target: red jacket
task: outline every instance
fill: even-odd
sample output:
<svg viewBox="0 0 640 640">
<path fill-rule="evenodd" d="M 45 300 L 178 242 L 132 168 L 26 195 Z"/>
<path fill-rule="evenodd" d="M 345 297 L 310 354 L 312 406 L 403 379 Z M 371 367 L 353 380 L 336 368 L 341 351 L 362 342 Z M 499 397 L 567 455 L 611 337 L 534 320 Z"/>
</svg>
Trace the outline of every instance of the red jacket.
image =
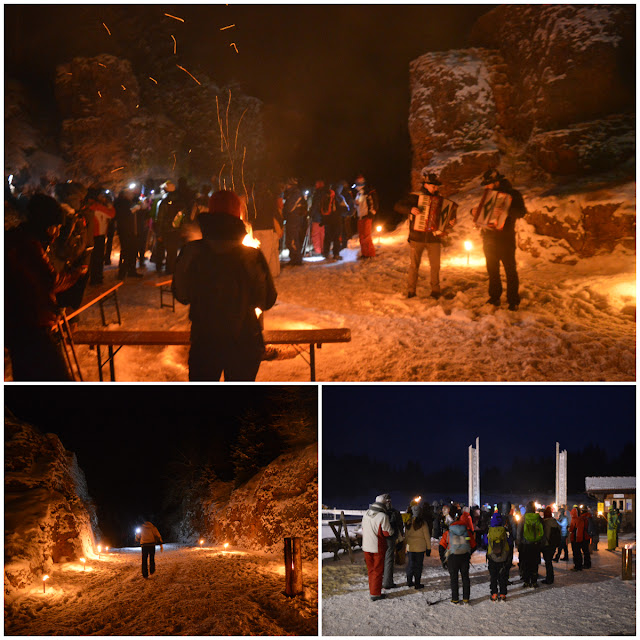
<svg viewBox="0 0 640 640">
<path fill-rule="evenodd" d="M 589 515 L 587 511 L 579 516 L 578 515 L 577 509 L 573 508 L 571 512 L 571 522 L 569 526 L 570 542 L 580 543 L 584 541 L 591 541 L 587 533 L 587 527 Z"/>
</svg>

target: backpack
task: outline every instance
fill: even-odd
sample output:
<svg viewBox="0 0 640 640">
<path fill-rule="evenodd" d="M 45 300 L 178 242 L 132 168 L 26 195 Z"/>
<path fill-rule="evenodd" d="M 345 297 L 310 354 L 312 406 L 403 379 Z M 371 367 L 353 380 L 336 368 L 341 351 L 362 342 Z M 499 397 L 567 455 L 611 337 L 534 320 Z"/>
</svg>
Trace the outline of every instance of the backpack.
<svg viewBox="0 0 640 640">
<path fill-rule="evenodd" d="M 536 514 L 531 514 L 527 513 L 525 516 L 525 520 L 523 530 L 523 537 L 526 542 L 531 543 L 535 543 L 541 541 L 544 535 L 543 526 L 540 517 Z M 526 517 L 528 516 L 535 516 L 533 517 Z"/>
<path fill-rule="evenodd" d="M 559 526 L 557 527 L 552 527 L 549 536 L 549 546 L 553 548 L 559 547 L 561 542 L 561 531 Z"/>
<path fill-rule="evenodd" d="M 464 525 L 459 524 L 449 526 L 449 545 L 447 553 L 449 554 L 460 555 L 471 552 L 469 538 L 469 534 L 466 527 Z"/>
<path fill-rule="evenodd" d="M 487 557 L 496 562 L 502 562 L 506 560 L 509 553 L 509 546 L 507 540 L 506 530 L 503 525 L 489 528 L 488 537 L 488 542 Z"/>
<path fill-rule="evenodd" d="M 335 192 L 333 190 L 329 190 L 328 192 L 324 194 L 320 203 L 320 211 L 322 215 L 330 215 L 336 212 Z"/>
</svg>

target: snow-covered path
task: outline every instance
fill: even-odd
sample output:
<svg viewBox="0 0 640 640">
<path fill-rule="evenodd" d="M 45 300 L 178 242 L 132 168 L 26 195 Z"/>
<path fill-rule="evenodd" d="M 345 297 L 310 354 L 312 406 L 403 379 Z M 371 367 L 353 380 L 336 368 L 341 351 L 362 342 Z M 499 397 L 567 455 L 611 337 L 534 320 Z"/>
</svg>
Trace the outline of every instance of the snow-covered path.
<svg viewBox="0 0 640 640">
<path fill-rule="evenodd" d="M 574 265 L 552 263 L 552 250 L 535 258 L 521 250 L 517 252 L 522 302 L 517 313 L 487 305 L 487 278 L 479 234 L 464 217 L 453 234 L 451 245 L 443 251 L 441 277 L 444 295 L 438 302 L 429 297 L 428 262 L 424 256 L 416 298 L 406 299 L 406 280 L 409 261 L 406 224 L 376 240 L 378 255 L 374 260 L 359 261 L 357 237 L 342 252 L 343 261 L 305 260 L 303 267 L 284 267 L 276 282 L 279 302 L 265 314 L 265 329 L 350 327 L 353 341 L 345 344 L 326 344 L 316 353 L 317 380 L 321 381 L 635 381 L 635 316 L 636 300 L 635 257 L 623 252 L 581 260 Z M 148 284 L 160 278 L 149 268 L 143 281 L 125 281 L 120 293 L 124 329 L 188 329 L 188 308 L 177 303 L 175 312 L 159 308 L 159 291 Z M 118 381 L 187 381 L 187 347 L 126 347 L 115 357 Z M 278 347 L 278 359 L 262 362 L 257 381 L 309 381 L 309 366 L 292 348 Z M 86 379 L 97 380 L 95 352 L 84 346 L 77 347 Z M 84 328 L 101 326 L 98 309 L 91 309 L 80 317 Z M 468 260 L 462 245 L 467 237 L 475 243 Z M 115 267 L 108 269 L 105 282 L 115 282 Z"/>
<path fill-rule="evenodd" d="M 317 635 L 317 563 L 304 563 L 304 595 L 291 598 L 284 596 L 284 568 L 280 560 L 256 552 L 226 551 L 211 547 L 202 549 L 165 544 L 164 553 L 156 552 L 156 573 L 147 580 L 142 578 L 140 570 L 140 549 L 120 549 L 88 560 L 85 572 L 78 562 L 59 565 L 49 576 L 46 595 L 41 586 L 14 594 L 5 599 L 5 635 L 12 635 L 264 635 Z"/>
<path fill-rule="evenodd" d="M 426 559 L 423 575 L 424 590 L 420 591 L 407 587 L 403 567 L 396 567 L 394 581 L 402 587 L 387 592 L 386 600 L 372 602 L 369 597 L 366 568 L 361 550 L 355 553 L 356 562 L 352 565 L 344 554 L 337 563 L 333 559 L 323 560 L 322 579 L 322 634 L 333 636 L 409 636 L 432 635 L 438 636 L 483 635 L 501 636 L 532 635 L 636 635 L 636 579 L 624 581 L 620 578 L 621 552 L 606 552 L 606 539 L 599 544 L 600 551 L 592 554 L 593 568 L 577 573 L 570 571 L 573 562 L 554 563 L 555 582 L 549 586 L 543 584 L 537 589 L 524 589 L 521 582 L 508 586 L 507 603 L 494 603 L 489 600 L 489 577 L 484 552 L 473 553 L 471 572 L 471 598 L 469 607 L 451 606 L 448 573 L 441 568 L 434 541 L 432 555 Z M 511 581 L 518 581 L 518 571 L 515 567 L 511 572 Z M 545 576 L 545 567 L 541 564 L 539 574 Z"/>
</svg>

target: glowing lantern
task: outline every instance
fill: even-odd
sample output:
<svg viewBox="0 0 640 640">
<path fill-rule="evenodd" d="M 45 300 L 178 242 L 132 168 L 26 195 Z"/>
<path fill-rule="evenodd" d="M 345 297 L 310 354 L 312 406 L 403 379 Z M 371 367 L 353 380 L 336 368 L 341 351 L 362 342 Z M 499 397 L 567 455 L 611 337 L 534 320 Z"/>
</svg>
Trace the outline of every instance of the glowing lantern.
<svg viewBox="0 0 640 640">
<path fill-rule="evenodd" d="M 416 504 L 420 502 L 421 500 L 421 496 L 416 496 L 413 500 Z"/>
<path fill-rule="evenodd" d="M 515 514 L 515 518 L 517 522 L 518 521 L 520 520 L 520 516 L 519 514 Z"/>
<path fill-rule="evenodd" d="M 467 253 L 467 265 L 471 264 L 470 263 L 470 253 L 472 249 L 472 245 L 471 241 L 468 240 L 464 242 L 464 246 L 465 250 Z"/>
<path fill-rule="evenodd" d="M 107 546 L 106 546 L 105 550 L 108 554 L 109 551 L 109 548 L 111 547 Z"/>
<path fill-rule="evenodd" d="M 42 579 L 43 581 L 43 593 L 46 593 L 46 580 L 50 579 L 48 575 L 44 575 Z"/>
<path fill-rule="evenodd" d="M 204 542 L 204 539 L 200 539 L 199 542 L 201 549 Z"/>
</svg>

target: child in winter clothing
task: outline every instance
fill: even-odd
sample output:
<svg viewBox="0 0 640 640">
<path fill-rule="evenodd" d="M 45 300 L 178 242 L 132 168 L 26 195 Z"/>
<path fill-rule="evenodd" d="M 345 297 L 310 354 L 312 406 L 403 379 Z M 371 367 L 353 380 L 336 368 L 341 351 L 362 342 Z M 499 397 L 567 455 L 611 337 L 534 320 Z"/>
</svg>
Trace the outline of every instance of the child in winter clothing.
<svg viewBox="0 0 640 640">
<path fill-rule="evenodd" d="M 445 555 L 449 571 L 452 594 L 451 604 L 459 604 L 459 588 L 458 573 L 462 575 L 463 597 L 463 604 L 468 604 L 470 597 L 470 581 L 469 577 L 470 557 L 476 547 L 476 543 L 471 519 L 467 511 L 457 518 L 460 513 L 456 511 L 454 520 L 442 537 L 440 544 L 446 551 Z"/>
<path fill-rule="evenodd" d="M 551 507 L 547 506 L 544 511 L 544 517 L 542 521 L 544 533 L 542 545 L 542 553 L 544 560 L 546 572 L 546 578 L 541 582 L 544 584 L 553 584 L 554 579 L 553 556 L 557 547 L 559 546 L 561 538 L 561 533 L 559 524 L 553 517 Z"/>
<path fill-rule="evenodd" d="M 488 542 L 487 555 L 488 566 L 490 575 L 490 586 L 491 600 L 497 602 L 498 598 L 502 601 L 506 600 L 508 574 L 508 567 L 507 563 L 511 554 L 510 546 L 508 540 L 507 531 L 503 524 L 503 519 L 501 513 L 495 512 L 491 519 L 487 537 Z"/>
<path fill-rule="evenodd" d="M 529 587 L 537 588 L 537 569 L 540 562 L 540 549 L 544 534 L 544 531 L 541 518 L 535 511 L 535 502 L 529 502 L 526 506 L 524 517 L 520 521 L 518 526 L 517 539 L 520 561 L 520 567 L 525 588 Z"/>
<path fill-rule="evenodd" d="M 419 506 L 412 506 L 412 516 L 406 527 L 405 533 L 407 553 L 407 564 L 406 573 L 408 586 L 415 586 L 416 590 L 424 588 L 424 585 L 420 583 L 425 551 L 428 557 L 431 552 L 431 537 L 428 525 L 423 519 L 421 515 Z"/>
</svg>

